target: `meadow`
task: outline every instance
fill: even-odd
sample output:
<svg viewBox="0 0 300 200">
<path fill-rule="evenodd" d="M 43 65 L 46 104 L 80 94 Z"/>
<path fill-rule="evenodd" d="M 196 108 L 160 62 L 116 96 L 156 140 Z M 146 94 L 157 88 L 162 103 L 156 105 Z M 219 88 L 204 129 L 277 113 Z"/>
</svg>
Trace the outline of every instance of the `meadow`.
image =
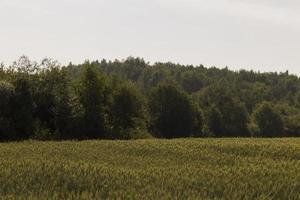
<svg viewBox="0 0 300 200">
<path fill-rule="evenodd" d="M 300 199 L 300 139 L 293 138 L 285 139 L 237 139 L 188 139 L 160 140 L 156 139 L 129 141 L 85 141 L 47 142 L 29 141 L 17 143 L 0 143 L 0 199 L 7 199 Z"/>
</svg>

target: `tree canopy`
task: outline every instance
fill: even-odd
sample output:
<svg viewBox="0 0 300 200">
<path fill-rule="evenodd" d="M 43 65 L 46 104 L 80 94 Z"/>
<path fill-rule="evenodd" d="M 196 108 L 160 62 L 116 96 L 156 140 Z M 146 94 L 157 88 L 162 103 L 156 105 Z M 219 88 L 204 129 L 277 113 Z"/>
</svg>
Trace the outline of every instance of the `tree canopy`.
<svg viewBox="0 0 300 200">
<path fill-rule="evenodd" d="M 287 72 L 279 73 L 263 73 L 243 70 L 235 71 L 224 68 L 184 65 L 169 63 L 158 63 L 150 64 L 140 58 L 129 57 L 128 59 L 111 61 L 104 60 L 92 62 L 88 61 L 77 65 L 71 63 L 64 67 L 56 61 L 45 59 L 39 63 L 22 56 L 19 60 L 8 66 L 0 65 L 0 140 L 51 139 L 122 139 L 153 137 L 167 138 L 212 136 L 217 137 L 237 137 L 260 136 L 267 137 L 300 136 L 300 78 Z"/>
</svg>

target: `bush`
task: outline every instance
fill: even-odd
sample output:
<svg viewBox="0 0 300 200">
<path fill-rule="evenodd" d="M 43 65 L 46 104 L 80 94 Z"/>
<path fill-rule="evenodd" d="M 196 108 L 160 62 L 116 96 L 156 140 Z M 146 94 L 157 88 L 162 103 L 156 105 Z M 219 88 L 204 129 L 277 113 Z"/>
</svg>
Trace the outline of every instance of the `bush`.
<svg viewBox="0 0 300 200">
<path fill-rule="evenodd" d="M 35 123 L 35 128 L 34 132 L 32 136 L 32 139 L 40 140 L 44 141 L 51 140 L 56 140 L 60 139 L 60 135 L 58 131 L 52 132 L 47 126 L 47 125 L 42 123 L 38 120 L 36 120 Z"/>
<path fill-rule="evenodd" d="M 300 114 L 296 114 L 298 115 L 290 116 L 287 118 L 286 117 L 285 124 L 285 136 L 294 137 L 299 137 L 300 135 Z"/>
</svg>

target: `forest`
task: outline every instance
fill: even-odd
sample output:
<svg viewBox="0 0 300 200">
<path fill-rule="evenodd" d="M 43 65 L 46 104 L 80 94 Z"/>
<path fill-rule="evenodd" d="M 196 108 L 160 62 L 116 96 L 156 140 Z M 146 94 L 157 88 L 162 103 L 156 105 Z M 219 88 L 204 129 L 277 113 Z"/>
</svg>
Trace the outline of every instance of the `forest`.
<svg viewBox="0 0 300 200">
<path fill-rule="evenodd" d="M 299 77 L 288 72 L 280 73 L 264 73 L 244 70 L 234 71 L 225 68 L 185 65 L 158 62 L 153 64 L 148 63 L 141 58 L 128 57 L 127 59 L 110 61 L 106 60 L 88 61 L 78 65 L 70 63 L 64 67 L 53 59 L 45 59 L 40 62 L 31 61 L 28 57 L 23 56 L 9 66 L 1 64 L 0 69 L 0 141 L 17 141 L 30 139 L 43 140 L 123 139 L 156 138 L 219 137 L 300 137 L 300 81 Z"/>
</svg>

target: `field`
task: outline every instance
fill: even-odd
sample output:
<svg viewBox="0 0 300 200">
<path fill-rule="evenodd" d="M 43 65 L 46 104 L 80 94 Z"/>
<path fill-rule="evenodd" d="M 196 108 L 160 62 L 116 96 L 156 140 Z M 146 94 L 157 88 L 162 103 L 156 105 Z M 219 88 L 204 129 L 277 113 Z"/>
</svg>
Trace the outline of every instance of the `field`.
<svg viewBox="0 0 300 200">
<path fill-rule="evenodd" d="M 42 142 L 30 141 L 19 143 L 0 143 L 0 199 L 7 199 L 140 199 L 300 199 L 300 139 L 291 138 L 289 139 L 194 139 L 160 140 L 114 141 L 54 142 Z"/>
</svg>

